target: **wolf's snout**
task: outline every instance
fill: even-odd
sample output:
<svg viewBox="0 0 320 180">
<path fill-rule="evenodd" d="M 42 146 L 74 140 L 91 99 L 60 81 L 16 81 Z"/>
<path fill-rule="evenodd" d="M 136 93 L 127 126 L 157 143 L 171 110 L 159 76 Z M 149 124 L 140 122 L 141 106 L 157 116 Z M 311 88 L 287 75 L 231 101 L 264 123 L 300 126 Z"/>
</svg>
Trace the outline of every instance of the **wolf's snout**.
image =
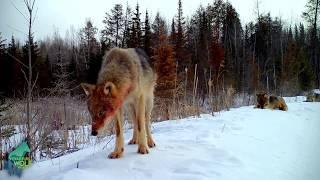
<svg viewBox="0 0 320 180">
<path fill-rule="evenodd" d="M 98 132 L 94 130 L 92 130 L 91 135 L 93 136 L 97 136 Z"/>
</svg>

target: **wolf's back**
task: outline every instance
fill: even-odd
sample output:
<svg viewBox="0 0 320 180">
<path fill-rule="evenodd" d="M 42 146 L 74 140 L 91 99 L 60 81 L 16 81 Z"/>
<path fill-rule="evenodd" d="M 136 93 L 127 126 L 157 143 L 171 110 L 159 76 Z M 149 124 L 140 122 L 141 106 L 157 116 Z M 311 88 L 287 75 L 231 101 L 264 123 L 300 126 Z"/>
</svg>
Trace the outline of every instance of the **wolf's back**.
<svg viewBox="0 0 320 180">
<path fill-rule="evenodd" d="M 111 81 L 117 84 L 121 84 L 127 81 L 134 82 L 135 84 L 140 83 L 155 83 L 156 79 L 156 75 L 151 67 L 149 63 L 149 58 L 146 54 L 142 49 L 138 49 L 130 48 L 129 49 L 113 48 L 105 54 L 101 67 L 98 78 L 98 83 L 103 83 L 107 81 Z"/>
<path fill-rule="evenodd" d="M 273 95 L 269 96 L 269 101 L 267 107 L 268 108 L 273 109 L 277 109 L 285 111 L 289 110 L 288 109 L 288 108 L 286 104 L 284 99 L 282 97 L 278 96 L 271 96 Z"/>
</svg>

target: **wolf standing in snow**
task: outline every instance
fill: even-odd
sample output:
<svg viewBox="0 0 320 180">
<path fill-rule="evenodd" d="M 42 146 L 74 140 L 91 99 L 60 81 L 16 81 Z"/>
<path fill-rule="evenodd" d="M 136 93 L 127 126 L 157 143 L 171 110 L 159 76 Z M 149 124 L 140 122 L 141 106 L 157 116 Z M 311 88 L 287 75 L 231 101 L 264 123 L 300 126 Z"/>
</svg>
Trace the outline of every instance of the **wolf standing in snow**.
<svg viewBox="0 0 320 180">
<path fill-rule="evenodd" d="M 118 158 L 122 156 L 124 149 L 124 142 L 122 125 L 123 121 L 123 115 L 124 105 L 126 105 L 133 120 L 134 129 L 133 136 L 129 143 L 130 144 L 138 144 L 138 153 L 143 154 L 148 154 L 148 147 L 153 148 L 155 145 L 151 135 L 150 124 L 151 112 L 153 108 L 154 89 L 156 84 L 156 75 L 148 63 L 148 57 L 144 51 L 140 49 L 126 49 L 114 48 L 105 54 L 96 85 L 82 83 L 81 85 L 87 96 L 87 103 L 92 119 L 92 135 L 95 136 L 102 130 L 104 126 L 109 124 L 114 118 L 116 137 L 116 142 L 114 151 L 107 157 L 112 158 Z"/>
<path fill-rule="evenodd" d="M 255 107 L 255 108 L 259 108 L 263 109 L 267 108 L 268 109 L 277 109 L 285 111 L 289 110 L 283 98 L 279 96 L 275 96 L 271 95 L 270 96 L 265 93 L 258 93 L 257 95 L 256 93 L 257 103 Z"/>
</svg>

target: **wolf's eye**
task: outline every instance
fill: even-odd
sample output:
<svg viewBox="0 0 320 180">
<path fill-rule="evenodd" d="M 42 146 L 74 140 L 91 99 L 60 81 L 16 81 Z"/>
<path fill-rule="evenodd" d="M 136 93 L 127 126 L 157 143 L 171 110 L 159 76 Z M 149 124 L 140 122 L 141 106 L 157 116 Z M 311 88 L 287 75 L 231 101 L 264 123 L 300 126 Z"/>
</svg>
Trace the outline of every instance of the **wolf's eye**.
<svg viewBox="0 0 320 180">
<path fill-rule="evenodd" d="M 101 111 L 98 113 L 98 117 L 102 117 L 105 113 L 105 111 Z"/>
</svg>

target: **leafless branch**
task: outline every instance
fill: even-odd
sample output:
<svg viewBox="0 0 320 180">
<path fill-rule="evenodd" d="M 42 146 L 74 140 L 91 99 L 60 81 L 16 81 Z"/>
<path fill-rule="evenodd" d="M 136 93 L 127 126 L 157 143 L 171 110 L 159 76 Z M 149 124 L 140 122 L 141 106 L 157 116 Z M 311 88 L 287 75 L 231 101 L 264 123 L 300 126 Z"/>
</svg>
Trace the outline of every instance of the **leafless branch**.
<svg viewBox="0 0 320 180">
<path fill-rule="evenodd" d="M 33 10 L 35 2 L 35 0 L 33 0 L 31 9 Z"/>
<path fill-rule="evenodd" d="M 6 54 L 10 56 L 9 57 L 13 58 L 13 59 L 22 65 L 24 65 L 22 66 L 28 69 L 28 66 L 26 65 L 21 61 L 17 58 L 12 55 L 7 51 L 6 50 Z"/>
<path fill-rule="evenodd" d="M 28 21 L 28 18 L 18 9 L 12 1 L 10 1 L 14 8 L 23 16 L 26 21 Z"/>
<path fill-rule="evenodd" d="M 32 91 L 33 91 L 34 88 L 38 79 L 39 73 L 37 73 L 36 78 L 32 86 L 31 92 Z"/>
<path fill-rule="evenodd" d="M 18 29 L 11 26 L 7 24 L 8 27 L 16 31 L 21 33 L 26 36 L 28 35 L 24 32 Z M 25 23 L 26 25 L 26 22 Z"/>
<path fill-rule="evenodd" d="M 37 7 L 36 12 L 32 21 L 32 25 L 33 24 L 36 18 L 38 12 L 38 8 Z"/>
<path fill-rule="evenodd" d="M 27 84 L 29 84 L 29 82 L 26 74 L 22 68 L 21 70 L 22 72 L 26 81 L 27 81 Z"/>
</svg>

